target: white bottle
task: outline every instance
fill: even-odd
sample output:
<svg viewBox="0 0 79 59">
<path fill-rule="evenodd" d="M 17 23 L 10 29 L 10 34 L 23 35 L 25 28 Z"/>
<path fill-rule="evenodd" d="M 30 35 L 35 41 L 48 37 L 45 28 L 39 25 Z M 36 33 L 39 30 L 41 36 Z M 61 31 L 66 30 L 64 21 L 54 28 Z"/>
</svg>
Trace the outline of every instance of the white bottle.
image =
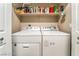
<svg viewBox="0 0 79 59">
<path fill-rule="evenodd" d="M 49 14 L 49 10 L 48 6 L 45 10 L 45 13 L 48 14 Z"/>
</svg>

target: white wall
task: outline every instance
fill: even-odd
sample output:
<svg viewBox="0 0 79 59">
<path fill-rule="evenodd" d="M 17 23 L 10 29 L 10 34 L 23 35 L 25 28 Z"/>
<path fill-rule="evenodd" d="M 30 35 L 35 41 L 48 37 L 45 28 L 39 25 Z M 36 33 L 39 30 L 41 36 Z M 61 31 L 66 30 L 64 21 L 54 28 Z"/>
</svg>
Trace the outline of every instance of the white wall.
<svg viewBox="0 0 79 59">
<path fill-rule="evenodd" d="M 20 18 L 21 22 L 28 23 L 26 22 L 37 23 L 35 22 L 40 23 L 48 23 L 57 22 L 58 21 L 58 17 L 56 16 L 54 16 L 50 15 L 52 16 L 48 15 L 29 15 L 31 16 L 27 15 L 25 16 L 23 16 Z"/>
<path fill-rule="evenodd" d="M 70 25 L 71 23 L 71 8 L 70 4 L 68 4 L 65 9 L 65 19 L 64 23 L 60 24 L 62 23 L 58 23 L 60 30 L 66 32 L 70 33 L 71 31 Z"/>
<path fill-rule="evenodd" d="M 57 25 L 57 23 L 59 18 L 55 16 L 43 15 L 42 16 L 40 15 L 41 16 L 36 15 L 32 15 L 30 16 L 23 16 L 20 18 L 21 22 L 21 28 L 28 25 L 29 24 L 33 25 L 34 26 L 46 26 Z"/>
<path fill-rule="evenodd" d="M 16 15 L 13 8 L 12 9 L 12 31 L 13 33 L 19 31 L 20 31 L 20 21 L 18 17 Z"/>
</svg>

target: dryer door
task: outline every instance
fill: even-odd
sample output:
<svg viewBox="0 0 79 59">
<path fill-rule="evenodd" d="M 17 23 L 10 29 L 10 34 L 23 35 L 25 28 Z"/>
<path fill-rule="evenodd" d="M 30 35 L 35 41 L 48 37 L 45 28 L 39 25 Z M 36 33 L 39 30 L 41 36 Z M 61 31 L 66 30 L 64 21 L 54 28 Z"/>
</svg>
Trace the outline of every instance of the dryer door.
<svg viewBox="0 0 79 59">
<path fill-rule="evenodd" d="M 66 36 L 62 35 L 64 36 L 57 35 L 59 36 L 55 35 L 57 36 L 54 35 L 52 36 L 43 36 L 43 55 L 46 56 L 69 56 L 70 54 L 70 41 L 69 36 Z"/>
<path fill-rule="evenodd" d="M 13 43 L 13 55 L 18 56 L 40 56 L 41 52 L 40 54 L 41 50 L 40 52 L 41 48 L 40 50 L 40 44 L 38 43 Z"/>
</svg>

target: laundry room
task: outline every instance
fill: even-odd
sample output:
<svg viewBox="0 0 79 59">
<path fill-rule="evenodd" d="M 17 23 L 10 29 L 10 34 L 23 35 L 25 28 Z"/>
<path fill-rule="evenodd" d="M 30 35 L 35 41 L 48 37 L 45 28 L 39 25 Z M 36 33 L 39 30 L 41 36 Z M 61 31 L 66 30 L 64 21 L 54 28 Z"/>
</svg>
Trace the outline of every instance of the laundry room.
<svg viewBox="0 0 79 59">
<path fill-rule="evenodd" d="M 12 55 L 15 56 L 71 56 L 71 28 L 72 30 L 71 25 L 71 4 L 69 3 L 13 3 L 12 6 Z"/>
</svg>

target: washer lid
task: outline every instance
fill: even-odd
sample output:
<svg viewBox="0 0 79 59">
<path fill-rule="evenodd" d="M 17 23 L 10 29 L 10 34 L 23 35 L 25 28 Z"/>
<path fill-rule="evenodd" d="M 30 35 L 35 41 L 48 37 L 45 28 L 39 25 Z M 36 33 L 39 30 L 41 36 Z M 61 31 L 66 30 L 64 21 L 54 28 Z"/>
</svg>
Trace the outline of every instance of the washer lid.
<svg viewBox="0 0 79 59">
<path fill-rule="evenodd" d="M 36 30 L 37 31 L 33 30 L 35 31 L 28 30 L 24 30 L 22 31 L 11 34 L 14 36 L 15 35 L 41 35 L 41 32 Z"/>
<path fill-rule="evenodd" d="M 42 35 L 70 35 L 70 34 L 59 31 L 42 31 Z"/>
</svg>

